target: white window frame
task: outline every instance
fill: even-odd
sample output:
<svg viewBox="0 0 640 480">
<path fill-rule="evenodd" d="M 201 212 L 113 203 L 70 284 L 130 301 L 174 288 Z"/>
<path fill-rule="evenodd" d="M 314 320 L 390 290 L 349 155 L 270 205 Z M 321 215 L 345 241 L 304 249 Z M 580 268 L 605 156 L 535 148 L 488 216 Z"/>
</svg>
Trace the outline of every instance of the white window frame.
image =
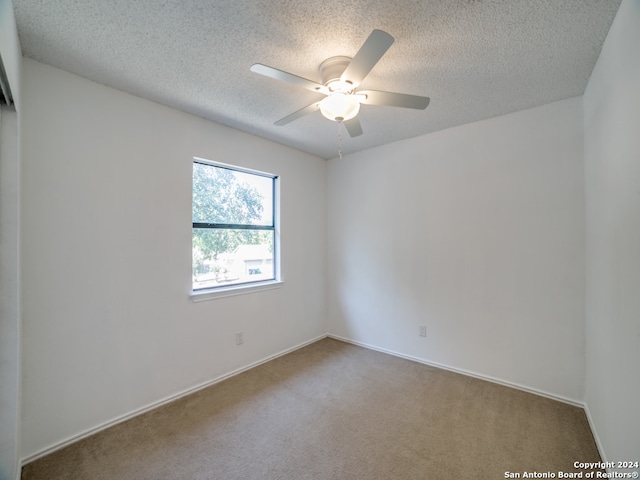
<svg viewBox="0 0 640 480">
<path fill-rule="evenodd" d="M 196 163 L 208 165 L 215 167 L 224 168 L 239 172 L 271 178 L 273 181 L 273 214 L 274 250 L 273 254 L 274 258 L 273 262 L 274 278 L 267 280 L 223 286 L 218 286 L 205 289 L 193 290 L 193 281 L 191 281 L 191 300 L 195 302 L 205 301 L 220 298 L 270 290 L 278 288 L 284 283 L 281 276 L 280 222 L 280 175 L 220 162 L 212 161 L 198 157 L 194 157 L 192 161 L 192 165 Z M 192 233 L 195 228 L 192 220 Z M 193 265 L 191 268 L 191 277 L 193 274 Z M 193 250 L 193 241 L 191 245 Z"/>
</svg>

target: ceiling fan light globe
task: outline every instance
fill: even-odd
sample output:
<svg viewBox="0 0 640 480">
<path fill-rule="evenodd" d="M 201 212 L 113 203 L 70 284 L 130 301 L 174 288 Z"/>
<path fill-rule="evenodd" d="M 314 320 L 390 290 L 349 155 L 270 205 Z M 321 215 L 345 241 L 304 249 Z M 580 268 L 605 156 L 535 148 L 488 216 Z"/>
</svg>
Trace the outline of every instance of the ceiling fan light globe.
<svg viewBox="0 0 640 480">
<path fill-rule="evenodd" d="M 320 110 L 323 116 L 332 121 L 346 121 L 355 117 L 359 113 L 360 103 L 358 98 L 353 95 L 340 92 L 336 92 L 323 99 L 319 104 Z"/>
</svg>

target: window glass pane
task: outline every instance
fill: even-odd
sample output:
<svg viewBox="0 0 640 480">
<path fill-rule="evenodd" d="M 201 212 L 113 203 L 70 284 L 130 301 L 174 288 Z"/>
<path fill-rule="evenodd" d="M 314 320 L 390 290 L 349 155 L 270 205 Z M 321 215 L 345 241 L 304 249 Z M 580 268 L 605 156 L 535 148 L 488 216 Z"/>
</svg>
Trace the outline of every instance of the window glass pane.
<svg viewBox="0 0 640 480">
<path fill-rule="evenodd" d="M 193 228 L 193 290 L 203 289 L 250 282 L 275 279 L 274 264 L 274 230 L 228 229 L 207 229 Z"/>
<path fill-rule="evenodd" d="M 195 162 L 193 166 L 193 223 L 202 223 L 235 224 L 269 226 L 273 225 L 273 178 Z"/>
</svg>

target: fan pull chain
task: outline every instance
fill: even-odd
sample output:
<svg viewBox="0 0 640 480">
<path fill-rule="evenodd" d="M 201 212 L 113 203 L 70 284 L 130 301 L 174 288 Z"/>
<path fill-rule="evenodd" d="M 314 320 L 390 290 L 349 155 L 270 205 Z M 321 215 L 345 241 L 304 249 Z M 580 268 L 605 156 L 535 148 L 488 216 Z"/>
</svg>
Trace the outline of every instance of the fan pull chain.
<svg viewBox="0 0 640 480">
<path fill-rule="evenodd" d="M 338 121 L 338 149 L 339 159 L 342 160 L 342 133 L 341 135 L 342 120 Z"/>
</svg>

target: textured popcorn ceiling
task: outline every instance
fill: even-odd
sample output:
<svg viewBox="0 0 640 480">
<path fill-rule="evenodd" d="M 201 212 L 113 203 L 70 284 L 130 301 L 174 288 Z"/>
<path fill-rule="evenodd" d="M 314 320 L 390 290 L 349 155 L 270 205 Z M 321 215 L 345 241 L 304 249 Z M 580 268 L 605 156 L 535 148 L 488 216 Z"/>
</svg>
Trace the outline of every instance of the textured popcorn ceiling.
<svg viewBox="0 0 640 480">
<path fill-rule="evenodd" d="M 621 0 L 366 0 L 158 0 L 13 0 L 23 55 L 95 81 L 170 106 L 324 157 L 337 157 L 337 125 L 316 112 L 280 128 L 272 123 L 324 96 L 249 72 L 250 65 L 259 62 L 317 81 L 319 63 L 334 55 L 354 56 L 373 28 L 385 30 L 396 40 L 360 88 L 392 91 L 431 97 L 431 103 L 425 111 L 364 105 L 359 116 L 365 134 L 352 139 L 343 131 L 344 154 L 582 94 Z"/>
</svg>

